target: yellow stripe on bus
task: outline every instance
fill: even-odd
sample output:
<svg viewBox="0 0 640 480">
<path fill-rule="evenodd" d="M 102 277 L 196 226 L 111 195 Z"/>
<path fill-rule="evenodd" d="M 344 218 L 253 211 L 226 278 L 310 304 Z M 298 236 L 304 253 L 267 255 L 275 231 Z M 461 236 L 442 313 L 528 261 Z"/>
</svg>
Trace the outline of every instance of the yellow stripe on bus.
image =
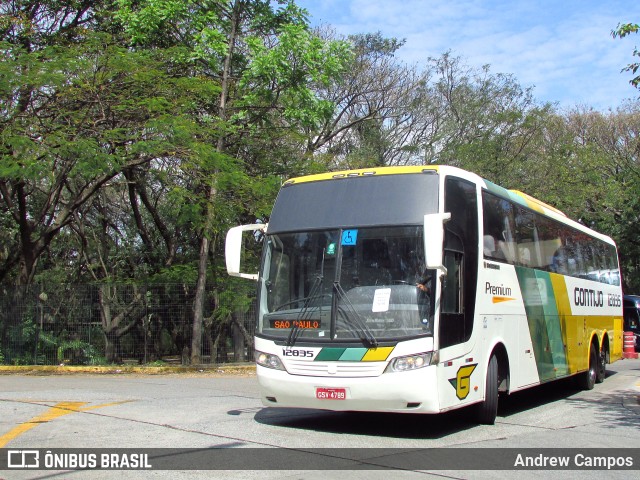
<svg viewBox="0 0 640 480">
<path fill-rule="evenodd" d="M 369 349 L 367 353 L 364 356 L 361 361 L 382 361 L 386 360 L 391 353 L 395 347 L 379 347 L 377 348 L 373 348 Z"/>
<path fill-rule="evenodd" d="M 286 181 L 284 185 L 327 180 L 332 180 L 338 178 L 342 178 L 362 176 L 387 175 L 392 175 L 409 174 L 413 173 L 418 174 L 428 170 L 438 172 L 439 166 L 432 165 L 430 166 L 407 166 L 385 167 L 377 167 L 340 171 L 336 171 L 293 178 Z"/>
<path fill-rule="evenodd" d="M 580 341 L 578 338 L 578 327 L 577 322 L 583 322 L 583 317 L 573 317 L 569 297 L 564 277 L 558 274 L 550 273 L 549 275 L 552 285 L 562 331 L 564 336 L 563 341 L 567 347 L 566 352 L 566 357 L 569 370 L 569 373 L 574 373 L 580 369 L 584 369 L 585 355 L 581 349 L 576 346 Z"/>
</svg>

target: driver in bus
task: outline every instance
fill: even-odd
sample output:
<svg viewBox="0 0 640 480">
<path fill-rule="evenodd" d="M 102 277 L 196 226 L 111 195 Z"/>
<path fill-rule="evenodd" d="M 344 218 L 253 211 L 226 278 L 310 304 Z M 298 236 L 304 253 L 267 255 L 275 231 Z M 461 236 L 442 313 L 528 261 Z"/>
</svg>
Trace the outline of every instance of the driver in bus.
<svg viewBox="0 0 640 480">
<path fill-rule="evenodd" d="M 420 319 L 421 323 L 427 327 L 429 327 L 430 323 L 431 301 L 433 278 L 433 271 L 426 269 L 417 281 L 416 286 L 418 290 L 418 300 Z"/>
</svg>

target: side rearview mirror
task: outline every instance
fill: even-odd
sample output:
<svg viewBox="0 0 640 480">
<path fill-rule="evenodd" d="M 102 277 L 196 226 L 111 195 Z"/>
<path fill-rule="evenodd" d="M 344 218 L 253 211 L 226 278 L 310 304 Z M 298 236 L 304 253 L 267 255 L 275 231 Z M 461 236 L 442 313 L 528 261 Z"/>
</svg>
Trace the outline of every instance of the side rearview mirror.
<svg viewBox="0 0 640 480">
<path fill-rule="evenodd" d="M 426 268 L 438 270 L 441 274 L 446 272 L 443 262 L 444 225 L 451 217 L 451 212 L 430 214 L 424 216 L 424 236 Z"/>
<path fill-rule="evenodd" d="M 229 230 L 226 237 L 225 248 L 225 256 L 227 271 L 229 275 L 254 280 L 258 280 L 258 274 L 246 274 L 240 272 L 241 254 L 243 242 L 242 241 L 243 232 L 249 231 L 253 232 L 266 230 L 268 224 L 252 224 L 250 225 L 243 225 L 234 227 Z"/>
</svg>

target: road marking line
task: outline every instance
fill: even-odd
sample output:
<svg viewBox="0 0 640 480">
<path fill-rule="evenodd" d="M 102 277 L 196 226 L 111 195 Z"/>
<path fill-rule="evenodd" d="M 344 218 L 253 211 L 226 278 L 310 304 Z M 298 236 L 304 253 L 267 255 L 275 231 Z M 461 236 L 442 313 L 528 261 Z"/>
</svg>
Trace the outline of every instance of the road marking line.
<svg viewBox="0 0 640 480">
<path fill-rule="evenodd" d="M 34 417 L 28 421 L 17 426 L 7 433 L 1 436 L 0 437 L 0 448 L 3 448 L 7 443 L 33 428 L 43 423 L 46 423 L 58 417 L 66 415 L 78 411 L 78 408 L 86 404 L 88 402 L 60 402 L 46 411 L 44 414 Z"/>
<path fill-rule="evenodd" d="M 133 400 L 126 400 L 124 401 L 114 402 L 93 406 L 81 408 L 89 402 L 60 402 L 49 408 L 46 412 L 18 425 L 8 432 L 0 437 L 0 448 L 4 448 L 10 441 L 18 437 L 33 428 L 41 424 L 49 422 L 54 419 L 68 414 L 92 410 L 99 408 L 131 402 Z"/>
</svg>

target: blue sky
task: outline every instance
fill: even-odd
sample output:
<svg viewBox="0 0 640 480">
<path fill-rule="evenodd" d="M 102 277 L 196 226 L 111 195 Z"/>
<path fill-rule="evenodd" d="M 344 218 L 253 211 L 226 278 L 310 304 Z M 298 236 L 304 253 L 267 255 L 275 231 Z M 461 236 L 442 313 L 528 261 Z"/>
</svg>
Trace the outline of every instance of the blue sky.
<svg viewBox="0 0 640 480">
<path fill-rule="evenodd" d="M 632 55 L 635 46 L 640 47 L 640 34 L 634 34 L 623 39 L 612 39 L 610 32 L 620 23 L 640 23 L 640 0 L 368 0 L 297 0 L 296 3 L 308 11 L 311 25 L 330 24 L 340 35 L 381 31 L 384 36 L 407 39 L 397 55 L 407 63 L 424 63 L 428 57 L 438 57 L 446 51 L 461 57 L 468 66 L 479 67 L 488 64 L 492 73 L 512 74 L 522 87 L 533 87 L 533 95 L 539 101 L 556 103 L 561 109 L 584 105 L 602 111 L 618 108 L 626 99 L 640 97 L 640 92 L 630 85 L 631 74 L 619 71 L 635 59 Z"/>
</svg>

